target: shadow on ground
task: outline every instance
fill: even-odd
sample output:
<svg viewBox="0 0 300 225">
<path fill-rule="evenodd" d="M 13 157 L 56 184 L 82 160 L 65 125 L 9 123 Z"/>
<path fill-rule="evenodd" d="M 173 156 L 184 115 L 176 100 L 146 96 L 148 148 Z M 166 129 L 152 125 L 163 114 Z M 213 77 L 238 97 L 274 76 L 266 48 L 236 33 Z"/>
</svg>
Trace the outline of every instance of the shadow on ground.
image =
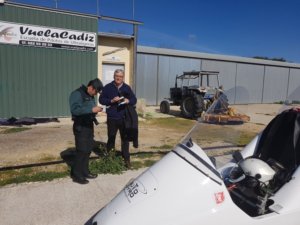
<svg viewBox="0 0 300 225">
<path fill-rule="evenodd" d="M 167 114 L 169 115 L 177 117 L 183 117 L 180 110 L 174 110 L 170 109 L 170 112 Z M 161 109 L 155 109 L 156 114 L 157 113 L 161 113 L 160 110 Z"/>
<path fill-rule="evenodd" d="M 60 156 L 66 164 L 70 167 L 72 167 L 73 166 L 76 153 L 76 149 L 75 147 L 73 148 L 68 148 L 60 153 Z M 98 141 L 95 141 L 95 145 L 93 150 L 92 151 L 96 156 L 89 157 L 91 158 L 91 159 L 100 157 L 105 155 L 106 145 L 106 143 Z"/>
</svg>

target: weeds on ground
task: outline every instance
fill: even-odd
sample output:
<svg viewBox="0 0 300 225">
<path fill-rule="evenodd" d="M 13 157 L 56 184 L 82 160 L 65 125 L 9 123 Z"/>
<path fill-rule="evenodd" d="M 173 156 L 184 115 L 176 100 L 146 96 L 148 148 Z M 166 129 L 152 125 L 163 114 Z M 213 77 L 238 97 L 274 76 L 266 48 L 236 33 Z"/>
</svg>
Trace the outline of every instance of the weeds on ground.
<svg viewBox="0 0 300 225">
<path fill-rule="evenodd" d="M 45 181 L 49 181 L 67 176 L 69 173 L 68 169 L 65 167 L 66 168 L 55 169 L 50 170 L 43 168 L 28 168 L 9 171 L 6 171 L 0 172 L 0 186 L 4 186 L 10 184 L 17 184 L 27 182 Z"/>
<path fill-rule="evenodd" d="M 56 157 L 52 155 L 48 154 L 42 154 L 40 157 L 39 162 L 49 162 L 58 160 L 62 159 L 60 157 Z"/>
<path fill-rule="evenodd" d="M 0 131 L 0 134 L 8 134 L 20 132 L 32 129 L 33 128 L 21 127 L 15 127 L 13 128 L 8 128 Z"/>
<path fill-rule="evenodd" d="M 137 169 L 151 166 L 158 161 L 165 155 L 169 152 L 167 151 L 157 151 L 153 152 L 141 152 L 135 153 L 131 155 L 131 161 L 132 169 Z"/>
<path fill-rule="evenodd" d="M 172 149 L 173 147 L 174 146 L 167 144 L 163 144 L 165 145 L 157 146 L 150 146 L 150 149 Z"/>
<path fill-rule="evenodd" d="M 29 168 L 12 170 L 8 171 L 4 171 L 0 172 L 0 187 L 11 184 L 17 184 L 27 182 L 31 182 L 50 181 L 59 178 L 63 178 L 69 176 L 70 172 L 70 168 L 65 164 L 60 165 L 54 165 L 50 166 Z M 90 169 L 92 173 L 101 174 L 120 174 L 127 169 L 126 168 L 123 159 L 120 154 L 113 151 L 94 160 L 90 160 Z M 144 153 L 140 153 L 132 154 L 131 158 L 132 160 L 132 169 L 138 169 L 151 166 L 161 158 L 166 153 L 158 152 L 146 152 Z"/>
<path fill-rule="evenodd" d="M 151 159 L 147 160 L 144 162 L 144 166 L 146 167 L 150 167 L 151 166 L 158 161 L 154 160 L 149 160 Z"/>
<path fill-rule="evenodd" d="M 101 174 L 108 174 L 106 173 L 115 174 L 121 174 L 125 169 L 125 165 L 121 156 L 117 156 L 114 151 L 112 151 L 100 158 L 92 161 L 90 163 L 90 170 L 92 173 Z"/>
<path fill-rule="evenodd" d="M 250 132 L 240 132 L 238 138 L 235 139 L 231 137 L 232 136 L 227 137 L 225 141 L 233 144 L 234 145 L 239 146 L 243 146 L 249 143 L 257 134 L 258 133 Z"/>
</svg>

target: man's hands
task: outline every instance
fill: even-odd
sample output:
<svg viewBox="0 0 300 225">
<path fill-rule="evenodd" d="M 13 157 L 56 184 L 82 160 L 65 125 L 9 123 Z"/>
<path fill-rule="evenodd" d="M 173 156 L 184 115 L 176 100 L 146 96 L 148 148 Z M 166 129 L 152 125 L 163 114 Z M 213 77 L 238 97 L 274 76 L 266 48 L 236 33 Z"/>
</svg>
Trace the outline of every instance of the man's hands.
<svg viewBox="0 0 300 225">
<path fill-rule="evenodd" d="M 103 108 L 99 106 L 96 106 L 92 108 L 92 112 L 95 113 L 102 112 L 103 110 Z"/>
<path fill-rule="evenodd" d="M 128 104 L 129 102 L 130 101 L 126 98 L 117 96 L 115 97 L 111 100 L 111 103 L 121 102 L 119 101 L 123 100 L 125 104 Z"/>
<path fill-rule="evenodd" d="M 111 101 L 111 103 L 114 103 L 120 101 L 122 99 L 118 96 L 114 97 Z"/>
</svg>

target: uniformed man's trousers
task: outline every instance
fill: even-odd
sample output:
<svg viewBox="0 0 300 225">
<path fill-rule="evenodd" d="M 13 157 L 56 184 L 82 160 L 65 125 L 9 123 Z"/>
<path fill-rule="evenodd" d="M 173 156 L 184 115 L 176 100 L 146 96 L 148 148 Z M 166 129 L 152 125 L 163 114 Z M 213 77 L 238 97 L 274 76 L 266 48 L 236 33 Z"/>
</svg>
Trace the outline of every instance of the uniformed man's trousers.
<svg viewBox="0 0 300 225">
<path fill-rule="evenodd" d="M 74 122 L 73 128 L 73 132 L 75 137 L 75 142 L 76 152 L 75 156 L 74 163 L 71 170 L 71 176 L 78 178 L 83 178 L 87 176 L 90 172 L 89 171 L 89 157 L 94 146 L 94 130 L 93 123 L 89 124 L 88 126 L 84 125 L 84 126 L 78 123 Z"/>
</svg>

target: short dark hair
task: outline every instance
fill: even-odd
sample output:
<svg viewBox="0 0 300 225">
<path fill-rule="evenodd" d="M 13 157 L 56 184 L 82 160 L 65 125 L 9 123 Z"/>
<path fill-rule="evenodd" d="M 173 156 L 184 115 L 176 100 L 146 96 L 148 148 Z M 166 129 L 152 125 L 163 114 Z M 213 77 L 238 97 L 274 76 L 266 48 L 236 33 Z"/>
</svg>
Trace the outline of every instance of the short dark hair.
<svg viewBox="0 0 300 225">
<path fill-rule="evenodd" d="M 94 80 L 89 81 L 88 86 L 92 86 L 93 88 L 97 90 L 97 92 L 101 92 L 102 88 L 103 90 L 103 85 L 101 81 L 97 78 L 96 79 L 92 79 Z"/>
</svg>

